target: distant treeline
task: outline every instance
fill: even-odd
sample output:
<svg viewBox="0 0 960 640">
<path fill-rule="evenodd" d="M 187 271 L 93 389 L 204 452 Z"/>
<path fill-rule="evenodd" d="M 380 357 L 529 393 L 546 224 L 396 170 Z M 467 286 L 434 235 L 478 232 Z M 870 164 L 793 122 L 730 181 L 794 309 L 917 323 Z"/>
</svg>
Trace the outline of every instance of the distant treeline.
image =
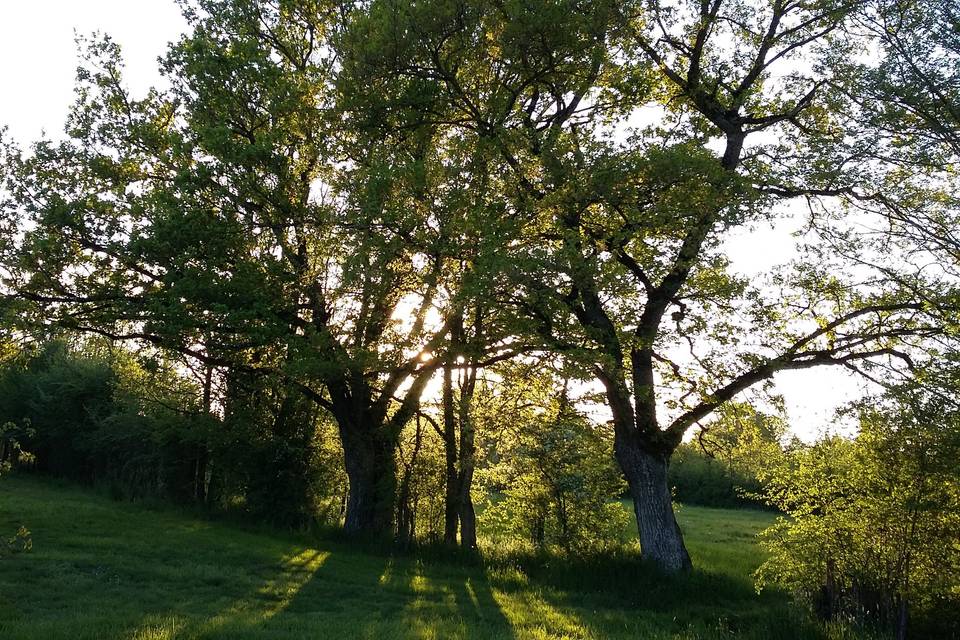
<svg viewBox="0 0 960 640">
<path fill-rule="evenodd" d="M 669 471 L 669 481 L 675 500 L 680 503 L 725 508 L 769 508 L 762 496 L 762 485 L 755 475 L 709 453 L 695 443 L 680 446 L 672 459 Z"/>
<path fill-rule="evenodd" d="M 83 350 L 71 349 L 66 342 L 55 341 L 11 359 L 0 372 L 0 423 L 3 437 L 2 462 L 103 487 L 118 498 L 155 498 L 245 511 L 253 518 L 285 526 L 299 526 L 316 519 L 338 519 L 345 486 L 336 451 L 335 436 L 302 396 L 260 380 L 229 379 L 228 405 L 215 412 L 210 405 L 210 381 L 201 370 L 195 381 L 188 370 L 149 360 L 139 360 L 127 351 L 104 344 L 87 344 Z"/>
</svg>

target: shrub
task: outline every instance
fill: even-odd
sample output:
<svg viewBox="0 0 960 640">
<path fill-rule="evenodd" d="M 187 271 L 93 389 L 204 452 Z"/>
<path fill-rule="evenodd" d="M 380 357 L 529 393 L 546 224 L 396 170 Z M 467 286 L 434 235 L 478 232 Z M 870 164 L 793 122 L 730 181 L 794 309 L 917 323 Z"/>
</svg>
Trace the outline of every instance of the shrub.
<svg viewBox="0 0 960 640">
<path fill-rule="evenodd" d="M 33 462 L 35 470 L 103 487 L 116 499 L 155 497 L 218 507 L 239 507 L 252 518 L 285 526 L 304 526 L 320 519 L 325 524 L 338 524 L 345 483 L 335 429 L 302 394 L 271 378 L 237 375 L 227 377 L 222 417 L 204 403 L 200 385 L 185 377 L 184 368 L 172 362 L 141 358 L 125 349 L 94 341 L 76 345 L 55 341 L 40 346 L 36 351 L 5 360 L 0 371 L 0 470 Z"/>
<path fill-rule="evenodd" d="M 788 587 L 823 618 L 854 620 L 897 629 L 902 638 L 909 621 L 920 637 L 931 637 L 960 630 L 960 468 L 960 413 L 941 399 L 903 390 L 876 403 L 859 405 L 860 435 L 853 441 L 834 436 L 792 453 L 786 463 L 767 473 L 770 501 L 788 514 L 762 536 L 770 556 L 757 572 L 759 587 L 774 583 Z"/>
<path fill-rule="evenodd" d="M 500 498 L 490 503 L 481 516 L 483 524 L 494 531 L 523 538 L 538 546 L 557 545 L 567 550 L 597 548 L 623 541 L 631 517 L 615 498 L 623 492 L 625 484 L 612 458 L 608 434 L 575 410 L 562 398 L 550 410 L 555 417 L 551 420 L 542 418 L 519 426 L 500 444 L 501 462 L 488 470 L 487 481 L 500 489 Z"/>
</svg>

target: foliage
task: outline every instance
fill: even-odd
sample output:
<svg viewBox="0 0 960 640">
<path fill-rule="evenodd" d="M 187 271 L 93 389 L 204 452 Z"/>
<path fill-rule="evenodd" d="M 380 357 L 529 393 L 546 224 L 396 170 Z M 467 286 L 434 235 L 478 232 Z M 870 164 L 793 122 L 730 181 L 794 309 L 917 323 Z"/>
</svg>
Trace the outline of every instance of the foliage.
<svg viewBox="0 0 960 640">
<path fill-rule="evenodd" d="M 960 12 L 955 3 L 932 0 L 871 0 L 858 24 L 873 35 L 884 55 L 877 60 L 859 66 L 850 77 L 852 93 L 863 101 L 861 108 L 884 145 L 883 150 L 900 156 L 905 160 L 901 180 L 921 167 L 947 168 L 960 150 L 960 72 L 957 67 L 960 60 Z"/>
<path fill-rule="evenodd" d="M 674 499 L 681 504 L 693 504 L 705 506 L 734 508 L 739 507 L 755 507 L 763 504 L 751 497 L 761 489 L 755 477 L 738 471 L 729 464 L 705 454 L 696 443 L 682 444 L 676 451 L 671 460 L 668 478 Z"/>
<path fill-rule="evenodd" d="M 23 450 L 22 443 L 36 435 L 36 430 L 29 425 L 29 421 L 25 420 L 20 424 L 8 421 L 0 425 L 0 474 L 17 466 L 30 466 L 35 460 L 33 454 Z"/>
<path fill-rule="evenodd" d="M 276 525 L 301 527 L 315 522 L 324 526 L 340 525 L 346 489 L 346 481 L 335 427 L 330 419 L 300 393 L 274 379 L 235 375 L 228 380 L 223 419 L 218 421 L 206 444 L 209 450 L 211 483 L 209 501 L 224 508 L 241 510 L 255 520 L 270 522 Z"/>
<path fill-rule="evenodd" d="M 760 507 L 764 505 L 763 485 L 760 479 L 769 466 L 778 464 L 784 453 L 787 425 L 782 417 L 762 413 L 745 403 L 729 403 L 720 409 L 712 422 L 698 431 L 690 442 L 680 445 L 672 458 L 669 473 L 669 481 L 675 499 L 682 503 L 729 507 L 744 506 Z"/>
<path fill-rule="evenodd" d="M 900 388 L 878 401 L 859 403 L 860 433 L 854 441 L 832 436 L 792 453 L 784 464 L 766 473 L 770 502 L 788 514 L 764 534 L 764 545 L 771 555 L 757 573 L 759 585 L 783 584 L 826 617 L 866 620 L 895 628 L 915 627 L 918 638 L 957 629 L 960 593 L 960 476 L 956 462 L 960 453 L 960 413 L 951 399 L 912 388 Z"/>
<path fill-rule="evenodd" d="M 121 51 L 108 37 L 84 41 L 74 104 L 63 143 L 39 142 L 26 155 L 10 149 L 4 164 L 8 178 L 2 206 L 4 286 L 19 293 L 23 319 L 150 345 L 225 372 L 269 377 L 330 414 L 337 423 L 350 487 L 345 524 L 349 530 L 386 533 L 392 525 L 396 488 L 395 455 L 399 434 L 416 411 L 423 388 L 444 359 L 431 356 L 442 349 L 449 326 L 442 321 L 454 313 L 469 247 L 455 230 L 465 208 L 452 199 L 439 215 L 431 207 L 437 183 L 449 180 L 440 157 L 431 151 L 429 131 L 394 146 L 352 125 L 338 107 L 336 35 L 343 29 L 343 15 L 320 2 L 274 3 L 201 0 L 183 3 L 191 31 L 171 47 L 161 64 L 170 86 L 135 98 L 125 88 Z"/>
<path fill-rule="evenodd" d="M 168 371 L 146 372 L 124 351 L 112 350 L 94 342 L 79 350 L 57 340 L 46 344 L 33 354 L 25 354 L 4 368 L 0 377 L 0 417 L 13 428 L 8 429 L 35 457 L 36 469 L 82 481 L 107 484 L 116 483 L 132 495 L 178 493 L 174 477 L 186 451 L 185 435 L 190 431 L 189 405 L 181 405 L 184 399 L 171 384 L 177 381 Z"/>
<path fill-rule="evenodd" d="M 614 449 L 640 515 L 642 546 L 666 568 L 681 570 L 690 564 L 671 516 L 666 478 L 669 459 L 687 431 L 739 394 L 770 380 L 777 372 L 839 364 L 858 371 L 884 365 L 898 368 L 923 354 L 925 338 L 943 334 L 949 287 L 925 276 L 910 240 L 891 248 L 872 243 L 874 234 L 862 232 L 857 215 L 869 216 L 875 227 L 908 196 L 879 178 L 890 159 L 869 154 L 874 136 L 863 135 L 862 120 L 845 115 L 856 101 L 844 91 L 852 74 L 847 60 L 870 48 L 871 38 L 853 30 L 867 3 L 829 2 L 496 2 L 376 0 L 351 13 L 340 45 L 345 62 L 337 80 L 349 118 L 394 140 L 429 132 L 435 151 L 466 174 L 481 157 L 496 188 L 485 193 L 483 231 L 502 246 L 493 259 L 475 262 L 497 275 L 490 295 L 507 307 L 517 335 L 602 384 L 614 425 Z M 790 203 L 806 201 L 811 229 L 838 225 L 846 234 L 811 234 L 799 260 L 764 278 L 748 283 L 731 268 L 727 241 L 738 228 L 780 224 Z"/>
<path fill-rule="evenodd" d="M 621 543 L 629 522 L 628 514 L 614 498 L 624 491 L 624 483 L 610 455 L 609 434 L 574 409 L 564 389 L 563 395 L 520 422 L 508 427 L 497 443 L 498 462 L 485 471 L 487 485 L 500 493 L 483 512 L 481 519 L 488 526 L 528 541 L 537 546 L 556 545 L 568 550 L 598 548 Z"/>
<path fill-rule="evenodd" d="M 23 553 L 31 551 L 33 547 L 32 534 L 26 527 L 20 525 L 13 536 L 8 539 L 4 540 L 2 545 L 0 545 L 0 558 L 17 553 Z"/>
<path fill-rule="evenodd" d="M 146 354 L 140 358 L 121 347 L 93 341 L 77 345 L 56 341 L 39 346 L 35 353 L 24 353 L 0 371 L 0 410 L 3 463 L 107 487 L 116 498 L 158 497 L 247 513 L 252 519 L 287 526 L 302 526 L 315 522 L 339 525 L 346 488 L 337 434 L 330 420 L 300 394 L 269 378 L 232 379 L 227 392 L 224 417 L 202 409 L 199 389 L 185 377 L 186 370 Z"/>
</svg>

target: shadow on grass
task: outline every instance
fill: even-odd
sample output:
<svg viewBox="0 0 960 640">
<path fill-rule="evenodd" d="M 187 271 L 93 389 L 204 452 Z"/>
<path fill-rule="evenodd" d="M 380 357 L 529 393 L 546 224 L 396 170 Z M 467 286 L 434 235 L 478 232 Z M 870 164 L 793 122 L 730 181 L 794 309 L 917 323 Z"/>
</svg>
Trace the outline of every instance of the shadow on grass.
<svg viewBox="0 0 960 640">
<path fill-rule="evenodd" d="M 373 552 L 359 553 L 335 543 L 325 550 L 299 549 L 287 555 L 253 592 L 237 596 L 234 589 L 234 600 L 217 612 L 202 611 L 205 602 L 191 603 L 188 595 L 167 603 L 163 614 L 144 619 L 132 638 L 205 639 L 384 638 L 458 638 L 473 640 L 515 637 L 511 623 L 503 613 L 483 572 L 478 568 L 442 562 L 426 563 L 414 557 Z"/>
<path fill-rule="evenodd" d="M 133 636 L 139 638 L 269 639 L 320 638 L 460 638 L 466 640 L 529 637 L 598 638 L 615 637 L 654 638 L 710 638 L 731 637 L 775 639 L 817 638 L 824 635 L 801 619 L 780 594 L 756 594 L 748 579 L 700 571 L 683 576 L 665 576 L 631 553 L 580 558 L 521 553 L 497 555 L 480 562 L 442 555 L 391 553 L 368 546 L 334 542 L 319 548 L 293 548 L 269 568 L 260 563 L 246 566 L 254 573 L 241 594 L 236 585 L 224 586 L 235 600 L 217 612 L 209 612 L 209 600 L 191 603 L 189 589 L 164 607 L 167 616 L 180 616 L 184 623 L 164 634 Z"/>
<path fill-rule="evenodd" d="M 813 639 L 826 637 L 824 630 L 795 607 L 786 594 L 773 590 L 757 593 L 749 576 L 735 576 L 713 571 L 695 570 L 689 574 L 667 575 L 640 558 L 639 553 L 627 551 L 583 557 L 551 556 L 547 554 L 503 554 L 486 560 L 493 589 L 504 594 L 500 602 L 510 598 L 530 602 L 531 594 L 539 600 L 539 608 L 577 620 L 575 613 L 580 613 L 580 626 L 584 635 L 601 638 L 610 635 L 650 638 L 686 637 L 697 638 L 731 637 L 774 639 Z"/>
<path fill-rule="evenodd" d="M 323 632 L 317 637 L 424 638 L 514 638 L 513 630 L 495 598 L 489 583 L 481 571 L 453 564 L 426 563 L 414 557 L 333 553 L 290 598 L 282 609 L 257 625 L 258 637 L 298 637 L 305 632 Z"/>
</svg>

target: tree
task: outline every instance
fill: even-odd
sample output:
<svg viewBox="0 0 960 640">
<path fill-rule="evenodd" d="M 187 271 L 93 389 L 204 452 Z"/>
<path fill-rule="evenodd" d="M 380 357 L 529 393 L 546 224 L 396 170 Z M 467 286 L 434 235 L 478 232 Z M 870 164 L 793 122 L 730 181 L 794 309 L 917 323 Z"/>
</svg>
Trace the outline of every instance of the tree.
<svg viewBox="0 0 960 640">
<path fill-rule="evenodd" d="M 63 340 L 50 341 L 24 350 L 0 368 L 0 422 L 3 426 L 0 459 L 77 481 L 105 486 L 118 496 L 158 496 L 180 500 L 196 500 L 196 463 L 198 452 L 206 450 L 210 422 L 200 410 L 197 390 L 171 367 L 156 361 L 146 364 L 122 348 L 116 348 L 100 339 L 71 342 Z"/>
<path fill-rule="evenodd" d="M 295 388 L 275 379 L 230 371 L 227 377 L 223 399 L 223 415 L 207 438 L 211 471 L 208 477 L 210 499 L 214 505 L 229 508 L 236 504 L 255 519 L 283 526 L 302 527 L 318 521 L 327 525 L 339 525 L 346 491 L 341 449 L 336 440 L 336 428 L 328 413 Z"/>
<path fill-rule="evenodd" d="M 27 156 L 5 145 L 0 257 L 5 297 L 27 319 L 170 349 L 224 373 L 258 376 L 302 394 L 336 420 L 350 489 L 344 524 L 352 532 L 387 533 L 394 525 L 400 433 L 417 414 L 427 381 L 447 366 L 450 410 L 454 370 L 468 372 L 522 351 L 561 355 L 580 377 L 600 381 L 613 422 L 615 455 L 631 490 L 644 555 L 670 572 L 691 566 L 671 505 L 666 473 L 670 459 L 687 431 L 740 393 L 768 382 L 776 372 L 835 364 L 866 374 L 912 366 L 928 340 L 940 337 L 953 304 L 949 279 L 930 280 L 916 247 L 930 235 L 860 232 L 862 216 L 887 216 L 931 195 L 920 176 L 898 187 L 887 170 L 898 163 L 873 151 L 882 120 L 863 116 L 863 99 L 849 89 L 862 72 L 845 62 L 872 42 L 852 28 L 878 15 L 874 4 L 859 0 L 804 2 L 490 0 L 376 0 L 366 3 L 299 1 L 200 0 L 185 7 L 193 32 L 174 46 L 162 64 L 171 88 L 136 101 L 123 89 L 119 52 L 108 39 L 90 42 L 65 142 L 40 141 Z M 730 269 L 727 242 L 738 228 L 780 223 L 792 201 L 809 204 L 809 233 L 795 263 L 763 282 L 749 283 Z M 448 539 L 456 512 L 469 521 L 470 421 L 449 410 L 442 430 L 447 451 Z M 918 127 L 902 139 L 907 149 L 928 129 Z M 489 323 L 468 339 L 474 313 Z M 461 388 L 460 408 L 469 407 L 469 383 Z"/>
<path fill-rule="evenodd" d="M 860 432 L 854 441 L 834 436 L 793 452 L 782 465 L 772 465 L 765 471 L 771 503 L 788 514 L 764 534 L 765 545 L 772 554 L 758 570 L 758 584 L 786 585 L 826 619 L 851 618 L 879 623 L 896 630 L 898 639 L 907 637 L 908 619 L 920 637 L 938 637 L 954 627 L 960 563 L 960 482 L 956 462 L 960 445 L 956 403 L 949 397 L 913 383 L 898 387 L 881 397 L 860 401 L 854 408 L 859 417 Z"/>
<path fill-rule="evenodd" d="M 396 487 L 395 454 L 400 431 L 417 410 L 422 389 L 444 360 L 435 356 L 448 330 L 436 291 L 444 265 L 424 199 L 438 162 L 425 155 L 423 139 L 392 147 L 353 133 L 335 108 L 335 57 L 329 42 L 337 27 L 337 4 L 234 2 L 209 0 L 185 8 L 193 31 L 173 47 L 162 64 L 171 88 L 136 101 L 123 87 L 120 52 L 108 38 L 89 42 L 64 143 L 37 142 L 30 155 L 7 154 L 8 195 L 4 201 L 4 286 L 34 321 L 170 349 L 226 372 L 274 377 L 333 414 L 338 426 L 350 488 L 344 527 L 353 532 L 385 533 L 392 528 Z"/>
<path fill-rule="evenodd" d="M 509 3 L 380 0 L 354 16 L 346 37 L 344 77 L 366 80 L 367 102 L 355 97 L 352 109 L 395 131 L 443 127 L 459 146 L 465 140 L 495 157 L 489 171 L 500 186 L 484 228 L 505 241 L 497 299 L 519 311 L 516 330 L 539 341 L 541 348 L 563 356 L 603 384 L 615 427 L 615 454 L 630 486 L 644 555 L 670 572 L 691 566 L 671 506 L 666 473 L 671 455 L 691 427 L 743 391 L 767 381 L 777 372 L 834 364 L 860 371 L 894 361 L 907 362 L 923 337 L 939 334 L 943 321 L 929 303 L 934 294 L 888 277 L 880 287 L 827 241 L 814 237 L 794 269 L 778 275 L 765 286 L 751 286 L 730 272 L 724 242 L 737 227 L 782 220 L 783 204 L 797 198 L 810 203 L 813 218 L 841 218 L 844 203 L 874 200 L 878 185 L 845 144 L 844 98 L 833 86 L 847 70 L 840 62 L 864 43 L 840 35 L 862 8 L 858 2 L 684 3 L 529 2 Z M 657 120 L 624 136 L 624 126 L 645 107 Z M 888 264 L 872 272 L 884 279 Z"/>
</svg>

